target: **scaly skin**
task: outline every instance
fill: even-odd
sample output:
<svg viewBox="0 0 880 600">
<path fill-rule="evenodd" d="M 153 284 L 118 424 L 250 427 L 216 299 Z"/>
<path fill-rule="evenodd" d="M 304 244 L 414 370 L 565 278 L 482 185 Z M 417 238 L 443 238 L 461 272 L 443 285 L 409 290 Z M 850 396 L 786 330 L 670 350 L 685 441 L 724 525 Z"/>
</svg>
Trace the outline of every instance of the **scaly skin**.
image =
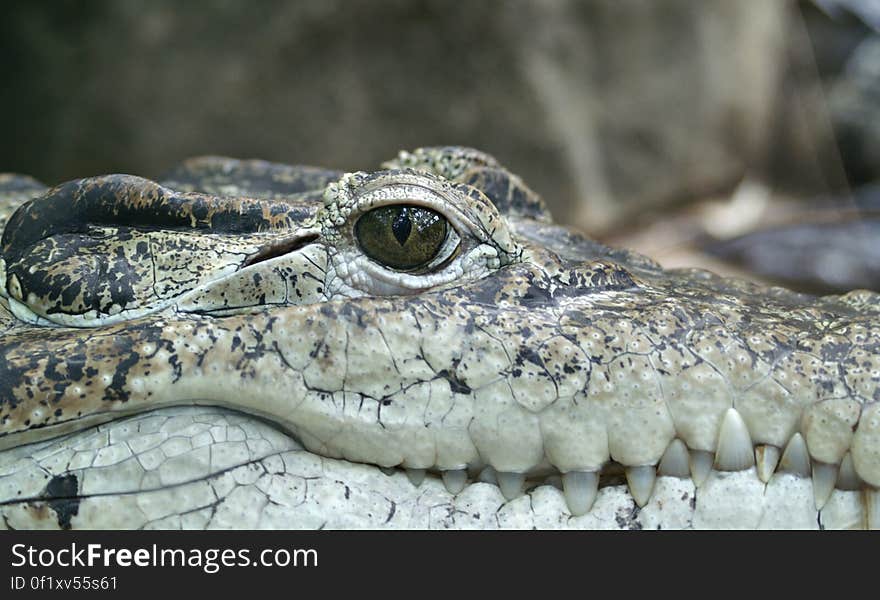
<svg viewBox="0 0 880 600">
<path fill-rule="evenodd" d="M 604 247 L 553 224 L 538 197 L 488 156 L 460 148 L 406 152 L 381 172 L 354 175 L 215 159 L 190 162 L 167 179 L 165 188 L 134 178 L 93 179 L 56 188 L 11 218 L 2 246 L 7 297 L 0 306 L 0 456 L 8 494 L 0 499 L 7 525 L 116 526 L 378 526 L 371 501 L 346 498 L 351 521 L 336 517 L 314 485 L 346 480 L 345 489 L 376 489 L 393 506 L 408 506 L 390 526 L 487 525 L 420 514 L 425 503 L 472 515 L 458 504 L 470 498 L 502 526 L 785 526 L 874 524 L 880 467 L 880 304 L 875 293 L 860 291 L 837 297 L 815 298 L 695 271 L 665 271 L 645 257 Z M 447 216 L 462 239 L 458 253 L 430 273 L 406 276 L 390 272 L 363 255 L 351 233 L 353 221 L 372 206 L 415 199 Z M 545 485 L 505 505 L 494 487 L 474 483 L 457 495 L 446 493 L 435 476 L 418 489 L 401 477 L 387 478 L 371 465 L 454 474 L 491 466 L 512 499 L 522 482 L 562 474 L 566 483 L 601 472 L 603 487 L 587 515 L 572 520 L 556 489 Z M 654 468 L 679 442 L 683 442 L 698 461 L 719 452 L 700 507 L 692 480 L 653 476 Z M 757 478 L 752 455 L 776 457 L 793 440 L 804 440 L 818 478 L 814 498 L 801 492 L 805 480 L 764 467 Z M 313 482 L 311 492 L 266 516 L 289 481 Z M 264 497 L 256 522 L 218 518 L 218 507 L 248 506 Z M 219 481 L 249 464 L 260 477 L 221 489 Z M 242 430 L 235 460 L 222 453 L 230 437 L 213 428 Z M 105 273 L 75 287 L 71 273 L 89 273 L 104 257 Z M 282 435 L 253 418 L 233 417 L 227 409 L 265 419 L 290 435 Z M 641 512 L 617 485 L 625 472 Z M 93 427 L 123 416 L 159 410 L 130 420 Z M 685 475 L 680 467 L 661 467 L 661 474 Z M 93 429 L 59 440 L 45 440 L 89 427 Z M 783 459 L 780 470 L 805 471 Z M 719 440 L 728 440 L 739 452 L 719 448 Z M 576 514 L 577 494 L 571 492 L 568 504 Z M 62 499 L 75 497 L 76 515 Z M 224 215 L 240 215 L 233 228 Z M 831 510 L 824 522 L 816 507 Z M 73 217 L 56 216 L 67 205 Z M 163 455 L 143 459 L 158 447 Z M 207 408 L 163 408 L 196 404 Z"/>
</svg>

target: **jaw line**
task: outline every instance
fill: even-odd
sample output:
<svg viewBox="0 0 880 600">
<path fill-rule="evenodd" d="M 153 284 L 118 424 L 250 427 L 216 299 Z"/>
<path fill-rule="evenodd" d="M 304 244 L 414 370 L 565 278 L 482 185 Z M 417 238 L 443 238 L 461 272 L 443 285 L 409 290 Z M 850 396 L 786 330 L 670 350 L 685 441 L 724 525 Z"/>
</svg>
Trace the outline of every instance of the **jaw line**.
<svg viewBox="0 0 880 600">
<path fill-rule="evenodd" d="M 622 482 L 601 487 L 593 508 L 582 517 L 571 517 L 561 491 L 553 485 L 538 485 L 512 501 L 506 500 L 496 485 L 475 480 L 457 494 L 448 493 L 437 473 L 429 473 L 417 488 L 402 469 L 381 469 L 377 466 L 323 457 L 307 451 L 292 437 L 262 419 L 212 406 L 169 407 L 117 420 L 61 438 L 13 448 L 0 455 L 0 525 L 14 528 L 60 525 L 57 511 L 77 505 L 69 526 L 96 528 L 184 527 L 331 528 L 565 528 L 656 529 L 790 527 L 813 528 L 845 525 L 860 492 L 835 491 L 821 518 L 812 505 L 811 480 L 788 475 L 776 477 L 767 485 L 760 483 L 753 470 L 714 474 L 697 490 L 690 479 L 658 477 L 653 497 L 644 508 L 638 508 Z M 66 498 L 50 497 L 45 490 L 48 476 L 76 478 L 77 493 Z M 11 490 L 23 486 L 20 496 Z"/>
</svg>

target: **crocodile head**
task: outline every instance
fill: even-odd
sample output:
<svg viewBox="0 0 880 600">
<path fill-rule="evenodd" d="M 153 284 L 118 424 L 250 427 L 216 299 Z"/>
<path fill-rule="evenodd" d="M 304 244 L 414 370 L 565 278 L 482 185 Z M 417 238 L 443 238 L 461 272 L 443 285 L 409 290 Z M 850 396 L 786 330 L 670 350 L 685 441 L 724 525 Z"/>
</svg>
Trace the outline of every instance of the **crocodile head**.
<svg viewBox="0 0 880 600">
<path fill-rule="evenodd" d="M 8 218 L 0 250 L 0 524 L 23 528 L 46 522 L 63 526 L 497 526 L 862 527 L 880 524 L 880 298 L 869 291 L 822 299 L 693 270 L 668 271 L 636 253 L 608 248 L 553 223 L 542 202 L 522 181 L 484 153 L 462 148 L 432 148 L 402 154 L 379 171 L 351 173 L 214 158 L 189 160 L 160 183 L 119 175 L 78 180 L 47 191 L 22 178 L 4 179 L 5 201 L 36 195 Z"/>
</svg>

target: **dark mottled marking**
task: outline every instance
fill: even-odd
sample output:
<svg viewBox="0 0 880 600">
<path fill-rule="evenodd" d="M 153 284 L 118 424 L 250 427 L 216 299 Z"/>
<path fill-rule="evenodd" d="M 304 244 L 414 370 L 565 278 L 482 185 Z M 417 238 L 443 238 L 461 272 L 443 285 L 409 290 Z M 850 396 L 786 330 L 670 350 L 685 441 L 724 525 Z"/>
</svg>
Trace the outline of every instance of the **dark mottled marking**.
<svg viewBox="0 0 880 600">
<path fill-rule="evenodd" d="M 454 393 L 465 394 L 471 394 L 472 390 L 469 386 L 460 380 L 452 373 L 448 370 L 443 369 L 437 373 L 438 377 L 445 379 L 449 382 L 450 388 Z"/>
<path fill-rule="evenodd" d="M 78 514 L 80 500 L 78 496 L 78 480 L 75 474 L 69 474 L 63 476 L 55 475 L 47 485 L 42 495 L 46 499 L 48 504 L 56 514 L 59 526 L 66 530 L 71 528 L 71 519 Z"/>
<path fill-rule="evenodd" d="M 489 198 L 497 209 L 504 214 L 535 219 L 539 221 L 550 222 L 551 216 L 542 199 L 522 182 L 519 178 L 503 168 L 493 168 L 488 167 L 474 169 L 464 175 L 463 182 L 480 190 Z"/>
</svg>

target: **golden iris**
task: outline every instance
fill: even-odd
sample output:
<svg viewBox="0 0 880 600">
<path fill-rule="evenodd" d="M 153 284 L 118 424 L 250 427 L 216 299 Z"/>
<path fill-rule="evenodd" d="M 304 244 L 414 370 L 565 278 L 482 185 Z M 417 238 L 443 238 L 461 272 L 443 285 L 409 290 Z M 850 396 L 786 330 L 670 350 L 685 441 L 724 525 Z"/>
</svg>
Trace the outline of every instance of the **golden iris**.
<svg viewBox="0 0 880 600">
<path fill-rule="evenodd" d="M 361 247 L 367 256 L 377 262 L 396 270 L 407 271 L 426 265 L 438 254 L 447 236 L 448 221 L 436 211 L 421 206 L 405 205 L 390 205 L 373 209 L 359 218 L 355 225 L 355 234 Z"/>
</svg>

